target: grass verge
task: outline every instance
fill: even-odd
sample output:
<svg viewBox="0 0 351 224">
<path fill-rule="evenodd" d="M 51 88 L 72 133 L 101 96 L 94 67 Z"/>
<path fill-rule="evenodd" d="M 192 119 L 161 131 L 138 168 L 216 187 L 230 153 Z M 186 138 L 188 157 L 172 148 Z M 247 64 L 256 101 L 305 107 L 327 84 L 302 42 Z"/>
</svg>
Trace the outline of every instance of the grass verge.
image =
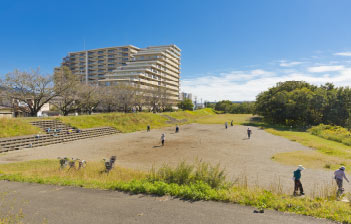
<svg viewBox="0 0 351 224">
<path fill-rule="evenodd" d="M 334 200 L 335 198 L 330 195 L 318 196 L 314 198 L 310 197 L 299 198 L 283 194 L 279 191 L 267 190 L 258 187 L 248 188 L 246 183 L 239 181 L 235 183 L 228 183 L 225 179 L 225 175 L 219 166 L 212 166 L 206 163 L 199 162 L 194 165 L 183 163 L 174 168 L 168 166 L 164 166 L 157 170 L 153 169 L 148 173 L 117 167 L 108 174 L 101 172 L 103 169 L 103 162 L 90 162 L 86 168 L 79 170 L 60 170 L 59 165 L 57 160 L 40 160 L 33 161 L 0 165 L 0 179 L 13 181 L 30 182 L 45 184 L 67 185 L 101 189 L 116 190 L 134 193 L 141 193 L 157 195 L 168 195 L 190 200 L 208 200 L 229 202 L 252 206 L 262 209 L 273 209 L 279 211 L 289 212 L 323 218 L 346 223 L 351 223 L 351 212 L 350 205 L 346 203 Z"/>
<path fill-rule="evenodd" d="M 342 143 L 330 140 L 314 135 L 308 131 L 292 129 L 287 127 L 271 125 L 261 122 L 255 123 L 247 123 L 244 125 L 250 125 L 257 126 L 262 128 L 269 133 L 286 138 L 292 141 L 294 141 L 311 148 L 315 150 L 309 152 L 297 151 L 295 152 L 281 153 L 274 155 L 273 159 L 284 164 L 292 165 L 296 165 L 303 164 L 309 168 L 320 168 L 335 169 L 342 165 L 347 167 L 351 169 L 351 151 L 350 147 Z"/>
<path fill-rule="evenodd" d="M 0 138 L 3 138 L 15 136 L 20 136 L 33 134 L 37 134 L 40 130 L 40 129 L 34 126 L 30 125 L 27 121 L 23 119 L 9 118 L 0 118 Z"/>
</svg>

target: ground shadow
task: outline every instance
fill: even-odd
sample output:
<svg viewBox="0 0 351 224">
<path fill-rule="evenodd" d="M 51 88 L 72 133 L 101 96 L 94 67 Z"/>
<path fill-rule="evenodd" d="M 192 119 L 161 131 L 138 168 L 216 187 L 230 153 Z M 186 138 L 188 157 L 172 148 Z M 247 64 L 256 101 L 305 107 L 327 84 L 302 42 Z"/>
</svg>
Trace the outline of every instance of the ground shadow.
<svg viewBox="0 0 351 224">
<path fill-rule="evenodd" d="M 155 145 L 157 146 L 153 146 L 153 148 L 158 148 L 162 146 L 160 145 Z"/>
</svg>

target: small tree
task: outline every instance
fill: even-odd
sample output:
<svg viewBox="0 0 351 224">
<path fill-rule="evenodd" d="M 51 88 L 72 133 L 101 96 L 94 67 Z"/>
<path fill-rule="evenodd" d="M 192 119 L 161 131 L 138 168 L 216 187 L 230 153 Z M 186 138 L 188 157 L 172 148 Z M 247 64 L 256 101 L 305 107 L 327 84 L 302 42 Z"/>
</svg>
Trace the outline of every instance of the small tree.
<svg viewBox="0 0 351 224">
<path fill-rule="evenodd" d="M 182 101 L 178 103 L 178 107 L 183 110 L 190 110 L 192 111 L 194 107 L 194 106 L 193 102 L 189 99 L 185 98 L 187 99 L 185 99 Z"/>
</svg>

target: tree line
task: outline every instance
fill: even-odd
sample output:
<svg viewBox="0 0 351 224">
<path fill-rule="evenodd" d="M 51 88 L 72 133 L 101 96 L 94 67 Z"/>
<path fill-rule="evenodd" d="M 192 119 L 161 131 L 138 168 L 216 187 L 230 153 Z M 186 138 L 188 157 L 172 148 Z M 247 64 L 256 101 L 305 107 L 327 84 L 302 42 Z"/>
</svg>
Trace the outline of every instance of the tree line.
<svg viewBox="0 0 351 224">
<path fill-rule="evenodd" d="M 351 89 L 348 87 L 336 87 L 332 84 L 330 82 L 320 86 L 312 85 L 303 81 L 287 81 L 277 83 L 276 86 L 269 89 L 261 93 L 256 97 L 255 110 L 255 114 L 262 115 L 266 121 L 273 123 L 291 126 L 303 126 L 316 125 L 321 123 L 341 126 L 351 128 L 351 122 L 350 118 L 351 112 Z"/>
<path fill-rule="evenodd" d="M 37 116 L 37 114 L 45 104 L 49 102 L 53 109 L 65 116 L 71 113 L 77 112 L 90 114 L 95 111 L 102 112 L 106 112 L 121 111 L 126 112 L 147 110 L 157 112 L 172 110 L 172 104 L 169 98 L 169 95 L 165 88 L 142 88 L 138 85 L 132 84 L 120 84 L 113 86 L 109 86 L 87 85 L 80 82 L 80 77 L 72 74 L 68 67 L 62 67 L 54 71 L 54 75 L 42 75 L 38 69 L 27 72 L 16 70 L 10 73 L 6 74 L 5 78 L 0 80 L 2 95 L 6 97 L 8 101 L 13 102 L 12 106 L 16 109 L 27 113 L 31 116 Z M 21 106 L 17 105 L 21 102 Z"/>
<path fill-rule="evenodd" d="M 205 102 L 205 105 L 206 107 L 215 109 L 217 111 L 221 111 L 225 113 L 238 114 L 253 114 L 254 112 L 255 102 L 234 102 L 227 100 L 223 100 L 215 103 Z"/>
</svg>

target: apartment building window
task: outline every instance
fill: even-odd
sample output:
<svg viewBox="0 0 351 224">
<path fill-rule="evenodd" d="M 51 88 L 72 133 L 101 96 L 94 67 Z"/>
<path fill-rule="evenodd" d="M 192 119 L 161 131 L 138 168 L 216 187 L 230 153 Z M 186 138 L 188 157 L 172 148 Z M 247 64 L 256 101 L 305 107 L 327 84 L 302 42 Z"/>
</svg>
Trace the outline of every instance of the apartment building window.
<svg viewBox="0 0 351 224">
<path fill-rule="evenodd" d="M 114 67 L 116 65 L 114 64 L 108 64 L 108 67 Z"/>
<path fill-rule="evenodd" d="M 105 72 L 105 70 L 103 69 L 99 69 L 98 72 Z"/>
<path fill-rule="evenodd" d="M 108 53 L 114 53 L 116 51 L 114 49 L 110 49 L 109 51 L 108 49 Z"/>
<path fill-rule="evenodd" d="M 114 55 L 108 55 L 108 58 L 114 58 Z"/>
<path fill-rule="evenodd" d="M 103 68 L 105 66 L 103 65 L 98 65 L 99 68 Z"/>
<path fill-rule="evenodd" d="M 128 58 L 122 58 L 122 61 L 128 61 Z"/>
<path fill-rule="evenodd" d="M 122 56 L 128 56 L 128 53 L 122 53 Z M 142 57 L 143 57 L 143 56 L 142 55 Z"/>
<path fill-rule="evenodd" d="M 89 52 L 88 55 L 93 55 L 95 53 L 93 52 Z"/>
<path fill-rule="evenodd" d="M 85 53 L 80 53 L 80 56 L 85 56 Z"/>
<path fill-rule="evenodd" d="M 98 51 L 98 54 L 103 54 L 105 52 L 103 51 Z"/>
<path fill-rule="evenodd" d="M 86 68 L 84 67 L 80 67 L 80 70 L 84 70 Z"/>
<path fill-rule="evenodd" d="M 115 69 L 108 69 L 109 72 L 111 72 Z"/>
<path fill-rule="evenodd" d="M 85 58 L 81 58 L 78 60 L 82 61 L 85 61 Z"/>
<path fill-rule="evenodd" d="M 79 65 L 85 65 L 85 63 L 84 62 L 80 62 Z"/>
<path fill-rule="evenodd" d="M 104 60 L 99 60 L 98 63 L 104 63 Z"/>
<path fill-rule="evenodd" d="M 104 58 L 104 56 L 98 56 L 99 60 L 100 59 Z"/>
<path fill-rule="evenodd" d="M 128 52 L 128 48 L 122 48 L 122 51 L 126 52 L 127 50 Z"/>
<path fill-rule="evenodd" d="M 115 62 L 115 59 L 108 59 L 108 62 Z"/>
<path fill-rule="evenodd" d="M 93 61 L 89 61 L 88 64 L 94 64 L 94 62 Z"/>
</svg>

